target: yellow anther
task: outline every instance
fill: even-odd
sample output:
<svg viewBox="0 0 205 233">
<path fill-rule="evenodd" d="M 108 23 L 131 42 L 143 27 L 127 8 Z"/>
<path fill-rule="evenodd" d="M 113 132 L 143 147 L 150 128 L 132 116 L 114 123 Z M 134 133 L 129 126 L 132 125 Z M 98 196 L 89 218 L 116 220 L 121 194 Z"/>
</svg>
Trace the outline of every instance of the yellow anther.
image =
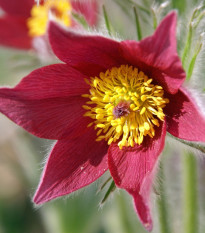
<svg viewBox="0 0 205 233">
<path fill-rule="evenodd" d="M 158 89 L 162 90 L 163 88 L 160 86 L 155 86 L 156 89 Z"/>
<path fill-rule="evenodd" d="M 134 120 L 131 124 L 130 128 L 131 130 L 135 130 L 137 128 L 137 124 Z"/>
<path fill-rule="evenodd" d="M 143 102 L 147 99 L 146 95 L 142 95 L 141 98 L 141 99 Z"/>
<path fill-rule="evenodd" d="M 155 132 L 153 128 L 151 128 L 151 132 L 152 136 L 155 136 Z"/>
<path fill-rule="evenodd" d="M 124 125 L 123 127 L 123 131 L 126 135 L 129 131 L 129 127 L 126 125 Z"/>
<path fill-rule="evenodd" d="M 141 94 L 143 94 L 145 90 L 145 89 L 144 85 L 141 89 Z"/>
<path fill-rule="evenodd" d="M 148 109 L 149 111 L 155 114 L 157 113 L 157 110 L 156 110 L 152 107 L 149 106 Z"/>
<path fill-rule="evenodd" d="M 123 126 L 119 125 L 116 127 L 116 131 L 117 133 L 121 133 L 122 129 L 122 127 Z"/>
<path fill-rule="evenodd" d="M 96 119 L 100 120 L 98 119 L 103 119 L 104 117 L 104 115 L 102 114 L 97 114 L 96 117 Z"/>
<path fill-rule="evenodd" d="M 87 110 L 90 110 L 92 108 L 90 106 L 84 105 L 82 107 Z"/>
<path fill-rule="evenodd" d="M 107 116 L 107 121 L 110 122 L 113 120 L 113 116 L 109 116 L 108 118 Z"/>
<path fill-rule="evenodd" d="M 128 146 L 134 147 L 134 144 L 133 137 L 130 136 L 128 139 Z"/>
<path fill-rule="evenodd" d="M 152 81 L 152 79 L 150 79 L 145 83 L 150 84 Z"/>
<path fill-rule="evenodd" d="M 107 109 L 108 116 L 109 114 L 110 116 L 113 112 L 113 107 L 111 107 Z"/>
<path fill-rule="evenodd" d="M 88 94 L 82 94 L 84 95 L 80 95 L 85 98 L 89 98 L 91 96 Z"/>
<path fill-rule="evenodd" d="M 138 137 L 135 137 L 134 140 L 135 143 L 138 144 Z"/>
<path fill-rule="evenodd" d="M 113 120 L 110 122 L 112 126 L 117 126 L 118 124 L 116 120 Z"/>
<path fill-rule="evenodd" d="M 105 95 L 103 98 L 104 103 L 105 102 L 109 102 L 110 98 L 108 95 Z"/>
<path fill-rule="evenodd" d="M 99 108 L 98 108 L 94 111 L 97 113 L 103 113 L 105 111 L 103 109 Z"/>
<path fill-rule="evenodd" d="M 142 143 L 143 139 L 143 135 L 139 135 L 141 136 L 138 138 L 138 144 L 140 145 Z"/>
<path fill-rule="evenodd" d="M 138 106 L 134 108 L 133 111 L 135 111 L 139 110 L 139 107 Z"/>
<path fill-rule="evenodd" d="M 144 124 L 144 128 L 148 131 L 150 128 L 149 124 L 146 122 Z"/>
<path fill-rule="evenodd" d="M 157 116 L 160 120 L 164 120 L 164 116 L 165 116 L 163 112 L 159 112 L 158 111 Z"/>
<path fill-rule="evenodd" d="M 145 87 L 145 90 L 148 91 L 152 91 L 152 88 L 148 87 Z M 147 83 L 146 82 L 146 84 L 147 84 Z"/>
<path fill-rule="evenodd" d="M 140 115 L 144 114 L 146 110 L 146 107 L 143 107 L 140 112 Z"/>
<path fill-rule="evenodd" d="M 132 139 L 130 143 L 130 146 L 133 147 L 134 147 L 135 143 L 134 145 L 134 140 Z"/>
<path fill-rule="evenodd" d="M 94 101 L 98 101 L 98 98 L 95 96 L 90 98 L 92 99 L 90 100 Z"/>
<path fill-rule="evenodd" d="M 129 96 L 125 95 L 124 98 L 127 102 L 130 98 Z"/>
<path fill-rule="evenodd" d="M 93 124 L 93 122 L 92 122 L 88 124 L 87 127 L 91 127 Z"/>
<path fill-rule="evenodd" d="M 132 110 L 136 107 L 135 104 L 132 103 L 130 106 L 131 111 Z"/>
<path fill-rule="evenodd" d="M 102 129 L 100 129 L 99 131 L 98 129 L 97 136 L 98 136 L 102 133 Z"/>
<path fill-rule="evenodd" d="M 108 140 L 108 145 L 110 145 L 113 141 L 115 139 L 111 138 Z"/>
<path fill-rule="evenodd" d="M 106 104 L 105 107 L 107 109 L 113 106 L 111 105 L 113 104 L 108 103 L 110 104 Z"/>
<path fill-rule="evenodd" d="M 93 83 L 94 87 L 97 87 L 98 81 L 97 79 L 94 79 Z"/>
<path fill-rule="evenodd" d="M 154 123 L 153 124 L 159 127 L 159 121 L 156 119 L 154 119 L 150 120 Z"/>
<path fill-rule="evenodd" d="M 100 128 L 104 128 L 106 126 L 103 124 L 97 124 L 97 127 Z"/>
<path fill-rule="evenodd" d="M 121 140 L 118 144 L 119 148 L 121 149 L 125 146 L 127 146 L 127 141 L 125 140 Z"/>
<path fill-rule="evenodd" d="M 86 104 L 93 104 L 93 102 L 91 101 L 87 101 Z"/>
<path fill-rule="evenodd" d="M 139 131 L 142 132 L 146 131 L 145 130 L 144 126 L 142 125 L 139 126 Z"/>
<path fill-rule="evenodd" d="M 92 84 L 89 82 L 91 81 L 86 78 L 84 78 L 84 80 L 88 85 Z"/>
</svg>

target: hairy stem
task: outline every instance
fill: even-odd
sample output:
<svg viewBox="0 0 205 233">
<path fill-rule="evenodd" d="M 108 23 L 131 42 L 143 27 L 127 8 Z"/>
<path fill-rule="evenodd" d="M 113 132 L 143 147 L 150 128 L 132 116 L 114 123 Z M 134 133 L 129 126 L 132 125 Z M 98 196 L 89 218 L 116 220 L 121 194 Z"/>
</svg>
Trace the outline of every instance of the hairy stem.
<svg viewBox="0 0 205 233">
<path fill-rule="evenodd" d="M 197 164 L 196 159 L 192 153 L 188 153 L 184 154 L 184 182 L 184 201 L 183 205 L 184 213 L 183 212 L 184 219 L 183 224 L 184 222 L 184 233 L 197 233 L 198 231 L 198 213 L 197 192 Z"/>
<path fill-rule="evenodd" d="M 160 228 L 160 232 L 163 233 L 171 233 L 169 222 L 168 210 L 167 206 L 166 197 L 165 185 L 164 178 L 164 168 L 163 163 L 164 165 L 164 160 L 163 158 L 160 162 L 159 174 L 158 172 L 160 179 L 161 177 L 160 185 L 159 190 L 160 188 L 160 196 L 158 198 L 157 203 L 159 218 Z"/>
</svg>

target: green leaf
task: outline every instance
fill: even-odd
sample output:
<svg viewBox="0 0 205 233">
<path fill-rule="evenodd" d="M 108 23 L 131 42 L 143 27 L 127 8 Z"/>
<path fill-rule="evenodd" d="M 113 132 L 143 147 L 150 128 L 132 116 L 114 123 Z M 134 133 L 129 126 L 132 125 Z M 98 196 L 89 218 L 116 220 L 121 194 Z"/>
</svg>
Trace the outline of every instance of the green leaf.
<svg viewBox="0 0 205 233">
<path fill-rule="evenodd" d="M 110 36 L 111 36 L 111 29 L 110 24 L 107 13 L 105 6 L 103 4 L 103 13 L 105 21 L 106 27 Z"/>
<path fill-rule="evenodd" d="M 110 195 L 116 188 L 114 181 L 112 181 L 107 191 L 104 196 L 104 197 L 101 202 L 100 205 L 104 204 L 106 200 L 107 200 Z"/>
<path fill-rule="evenodd" d="M 98 193 L 103 190 L 108 183 L 112 178 L 113 177 L 109 177 L 99 188 L 97 191 L 97 193 Z"/>
<path fill-rule="evenodd" d="M 156 29 L 158 24 L 157 19 L 156 13 L 154 9 L 152 7 L 151 10 L 153 21 L 153 29 L 155 30 Z"/>
<path fill-rule="evenodd" d="M 185 69 L 185 65 L 186 59 L 190 51 L 192 42 L 193 29 L 192 22 L 189 23 L 189 28 L 186 41 L 182 56 L 182 64 Z"/>
<path fill-rule="evenodd" d="M 204 17 L 205 15 L 205 11 L 201 12 L 201 13 L 198 17 L 198 18 L 194 24 L 194 28 L 198 28 L 197 27 L 201 21 Z"/>
<path fill-rule="evenodd" d="M 80 24 L 86 29 L 87 29 L 89 28 L 89 24 L 88 26 L 87 22 L 83 16 L 78 14 L 74 12 L 72 12 L 72 17 Z"/>
<path fill-rule="evenodd" d="M 192 75 L 196 60 L 197 57 L 202 48 L 202 43 L 201 43 L 198 45 L 197 46 L 195 50 L 195 52 L 192 58 L 188 69 L 187 76 L 187 80 L 191 80 L 190 79 Z"/>
<path fill-rule="evenodd" d="M 186 68 L 186 60 L 188 56 L 189 58 L 189 54 L 191 50 L 192 44 L 193 35 L 197 27 L 205 15 L 205 11 L 204 11 L 200 13 L 200 12 L 203 7 L 202 5 L 194 9 L 194 11 L 193 11 L 189 25 L 189 27 L 186 41 L 182 56 L 182 63 L 184 68 Z M 192 62 L 193 63 L 195 63 L 194 59 Z M 190 69 L 190 73 L 192 68 L 192 66 Z M 195 51 L 196 56 L 198 55 Z"/>
<path fill-rule="evenodd" d="M 136 25 L 136 29 L 138 38 L 138 40 L 141 40 L 142 39 L 142 35 L 141 28 L 138 15 L 136 7 L 133 7 L 134 11 L 135 21 Z"/>
</svg>

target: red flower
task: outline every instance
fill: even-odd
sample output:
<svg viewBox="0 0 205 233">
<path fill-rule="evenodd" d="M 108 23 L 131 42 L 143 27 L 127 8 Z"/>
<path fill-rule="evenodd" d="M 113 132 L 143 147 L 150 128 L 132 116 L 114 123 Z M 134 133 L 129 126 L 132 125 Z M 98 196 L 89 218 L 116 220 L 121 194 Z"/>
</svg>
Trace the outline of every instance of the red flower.
<svg viewBox="0 0 205 233">
<path fill-rule="evenodd" d="M 48 16 L 49 9 L 57 19 L 67 26 L 75 27 L 76 23 L 70 19 L 69 12 L 71 9 L 76 12 L 83 15 L 90 26 L 95 26 L 97 22 L 97 0 L 91 0 L 76 1 L 62 0 L 58 1 L 52 0 L 47 0 L 44 4 L 41 0 L 41 8 L 37 7 L 35 0 L 11 0 L 7 1 L 3 0 L 0 0 L 0 8 L 2 8 L 5 13 L 0 19 L 0 45 L 12 47 L 20 49 L 29 49 L 33 47 L 32 43 L 33 39 L 37 36 L 42 36 L 46 31 L 46 27 Z M 38 12 L 35 11 L 39 8 Z"/>
<path fill-rule="evenodd" d="M 162 21 L 153 35 L 139 42 L 133 41 L 125 41 L 119 42 L 100 36 L 86 36 L 67 31 L 51 21 L 49 28 L 49 39 L 54 52 L 65 64 L 58 64 L 45 67 L 34 71 L 26 77 L 14 88 L 0 88 L 0 111 L 16 123 L 31 133 L 39 137 L 58 140 L 51 152 L 44 170 L 41 181 L 34 197 L 34 202 L 40 204 L 60 196 L 68 194 L 93 182 L 101 176 L 105 171 L 109 170 L 117 186 L 126 190 L 132 195 L 137 213 L 141 221 L 148 230 L 152 230 L 152 222 L 149 199 L 152 184 L 159 156 L 164 146 L 166 131 L 177 137 L 185 140 L 205 142 L 205 120 L 194 101 L 188 92 L 182 85 L 185 79 L 185 74 L 176 50 L 175 30 L 176 26 L 176 13 L 172 12 Z"/>
</svg>

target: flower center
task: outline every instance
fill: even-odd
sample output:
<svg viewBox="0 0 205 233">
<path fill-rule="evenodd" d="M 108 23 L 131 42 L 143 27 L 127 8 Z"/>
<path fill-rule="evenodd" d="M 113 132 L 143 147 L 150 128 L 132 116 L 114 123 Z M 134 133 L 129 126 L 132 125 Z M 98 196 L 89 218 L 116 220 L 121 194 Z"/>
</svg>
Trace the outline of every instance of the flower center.
<svg viewBox="0 0 205 233">
<path fill-rule="evenodd" d="M 89 126 L 95 123 L 95 129 L 98 129 L 97 134 L 97 141 L 104 140 L 108 141 L 109 146 L 113 142 L 117 142 L 120 149 L 130 146 L 134 147 L 135 143 L 140 145 L 143 141 L 144 137 L 148 135 L 152 138 L 155 134 L 155 126 L 159 127 L 161 121 L 163 121 L 165 116 L 163 109 L 169 101 L 169 100 L 163 97 L 164 93 L 162 86 L 152 84 L 152 79 L 149 79 L 142 71 L 138 71 L 138 69 L 127 65 L 122 65 L 118 68 L 114 67 L 104 73 L 100 73 L 99 77 L 92 78 L 86 81 L 91 86 L 90 90 L 90 94 L 86 94 L 81 96 L 91 99 L 82 107 L 88 111 L 84 115 L 93 119 L 93 122 L 88 125 Z"/>
<path fill-rule="evenodd" d="M 27 20 L 27 24 L 29 29 L 29 35 L 32 37 L 41 36 L 45 34 L 49 17 L 49 14 L 51 14 L 55 17 L 57 21 L 65 25 L 66 26 L 70 26 L 71 24 L 71 16 L 70 18 L 71 6 L 69 0 L 48 0 L 44 2 L 44 4 L 38 6 L 34 5 L 31 10 L 31 17 Z"/>
</svg>

